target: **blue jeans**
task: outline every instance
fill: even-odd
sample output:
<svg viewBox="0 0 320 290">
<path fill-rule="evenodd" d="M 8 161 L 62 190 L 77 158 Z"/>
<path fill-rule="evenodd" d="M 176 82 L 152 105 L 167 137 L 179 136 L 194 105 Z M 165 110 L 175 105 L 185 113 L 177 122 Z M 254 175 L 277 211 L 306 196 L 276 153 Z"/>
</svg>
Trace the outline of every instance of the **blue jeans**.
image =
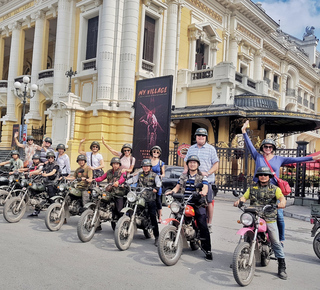
<svg viewBox="0 0 320 290">
<path fill-rule="evenodd" d="M 279 232 L 276 220 L 275 222 L 267 223 L 267 229 L 274 253 L 276 258 L 285 258 L 284 252 L 279 239 Z"/>
<path fill-rule="evenodd" d="M 283 209 L 278 209 L 277 222 L 277 224 L 279 232 L 279 237 L 280 241 L 284 241 L 285 239 L 285 229 L 284 216 Z"/>
</svg>

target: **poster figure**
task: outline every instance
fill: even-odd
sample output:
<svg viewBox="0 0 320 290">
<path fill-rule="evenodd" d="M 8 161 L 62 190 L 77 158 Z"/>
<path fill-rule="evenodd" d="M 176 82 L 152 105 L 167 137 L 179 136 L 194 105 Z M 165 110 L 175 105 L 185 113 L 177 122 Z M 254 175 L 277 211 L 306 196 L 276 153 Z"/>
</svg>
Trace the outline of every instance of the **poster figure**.
<svg viewBox="0 0 320 290">
<path fill-rule="evenodd" d="M 147 149 L 151 149 L 153 146 L 157 145 L 157 130 L 160 129 L 163 133 L 164 131 L 160 125 L 155 114 L 156 114 L 157 109 L 161 109 L 161 106 L 158 106 L 158 108 L 153 108 L 152 110 L 148 109 L 145 105 L 140 102 L 140 104 L 143 108 L 145 112 L 145 115 L 144 115 L 138 120 L 147 126 Z"/>
</svg>

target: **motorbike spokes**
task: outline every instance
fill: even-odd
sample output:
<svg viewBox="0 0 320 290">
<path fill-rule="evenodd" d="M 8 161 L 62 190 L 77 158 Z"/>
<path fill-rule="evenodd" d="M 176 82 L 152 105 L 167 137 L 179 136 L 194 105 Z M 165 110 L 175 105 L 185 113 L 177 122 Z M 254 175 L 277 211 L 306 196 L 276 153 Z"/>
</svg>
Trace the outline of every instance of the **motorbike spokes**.
<svg viewBox="0 0 320 290">
<path fill-rule="evenodd" d="M 170 266 L 176 264 L 179 259 L 181 255 L 183 246 L 182 240 L 181 236 L 177 237 L 177 228 L 173 226 L 167 226 L 161 231 L 159 236 L 158 253 L 161 260 L 164 264 Z M 178 238 L 178 242 L 176 246 L 175 247 L 175 242 Z"/>
<path fill-rule="evenodd" d="M 50 205 L 46 213 L 45 219 L 45 223 L 47 227 L 50 231 L 56 231 L 60 229 L 64 222 L 65 216 L 64 211 L 62 208 L 60 203 L 54 203 Z"/>
<path fill-rule="evenodd" d="M 86 210 L 82 214 L 78 223 L 77 229 L 77 233 L 79 238 L 82 242 L 86 242 L 90 241 L 93 237 L 95 233 L 95 231 L 98 225 L 98 221 L 93 222 L 94 212 L 90 209 Z"/>
<path fill-rule="evenodd" d="M 130 246 L 133 239 L 134 232 L 134 228 L 132 225 L 131 230 L 132 231 L 129 231 L 130 223 L 130 218 L 125 215 L 121 217 L 117 223 L 115 230 L 114 236 L 115 238 L 115 243 L 118 249 L 123 251 L 128 249 Z"/>
<path fill-rule="evenodd" d="M 4 206 L 6 199 L 8 195 L 8 192 L 4 191 L 5 190 L 0 190 L 0 206 Z"/>
<path fill-rule="evenodd" d="M 250 244 L 245 242 L 244 242 L 240 244 L 239 244 L 235 250 L 234 252 L 233 259 L 233 274 L 236 281 L 239 285 L 244 286 L 249 285 L 252 280 L 254 275 L 255 269 L 255 257 L 253 256 L 252 266 L 249 265 L 250 253 Z"/>
<path fill-rule="evenodd" d="M 24 214 L 26 210 L 26 206 L 25 201 L 21 201 L 21 198 L 19 197 L 14 197 L 12 198 L 6 202 L 3 212 L 4 217 L 7 222 L 11 223 L 15 223 L 20 221 Z"/>
</svg>

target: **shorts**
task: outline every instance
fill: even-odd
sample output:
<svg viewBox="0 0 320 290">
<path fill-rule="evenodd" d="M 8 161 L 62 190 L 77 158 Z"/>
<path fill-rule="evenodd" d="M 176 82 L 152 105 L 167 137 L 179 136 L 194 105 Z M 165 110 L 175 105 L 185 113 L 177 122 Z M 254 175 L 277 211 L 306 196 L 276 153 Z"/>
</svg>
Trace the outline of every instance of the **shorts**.
<svg viewBox="0 0 320 290">
<path fill-rule="evenodd" d="M 207 197 L 207 202 L 210 203 L 214 200 L 214 196 L 215 196 L 218 190 L 215 184 L 213 183 L 209 183 Z"/>
</svg>

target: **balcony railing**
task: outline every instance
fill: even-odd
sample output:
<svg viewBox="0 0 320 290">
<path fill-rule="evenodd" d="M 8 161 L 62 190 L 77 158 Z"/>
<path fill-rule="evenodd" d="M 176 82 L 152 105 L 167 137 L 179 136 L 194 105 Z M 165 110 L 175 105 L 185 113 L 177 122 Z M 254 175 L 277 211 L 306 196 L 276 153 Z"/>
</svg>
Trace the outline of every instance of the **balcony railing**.
<svg viewBox="0 0 320 290">
<path fill-rule="evenodd" d="M 273 85 L 273 90 L 277 91 L 278 93 L 279 91 L 279 89 L 280 85 L 278 83 L 274 82 Z"/>
<path fill-rule="evenodd" d="M 48 78 L 50 78 L 54 76 L 54 71 L 53 69 L 49 69 L 47 70 L 41 71 L 38 76 L 39 79 Z"/>
<path fill-rule="evenodd" d="M 311 110 L 315 110 L 315 104 L 314 103 L 310 103 L 310 108 Z"/>
<path fill-rule="evenodd" d="M 249 79 L 248 78 L 247 83 L 248 87 L 250 87 L 254 89 L 256 89 L 256 83 L 253 81 Z"/>
<path fill-rule="evenodd" d="M 242 76 L 243 78 L 242 74 L 241 74 L 237 72 L 236 72 L 235 76 L 235 80 L 242 83 Z"/>
<path fill-rule="evenodd" d="M 295 89 L 289 89 L 291 88 L 287 89 L 286 94 L 288 96 L 293 96 L 293 98 L 296 94 L 296 93 Z"/>
<path fill-rule="evenodd" d="M 303 105 L 307 107 L 309 106 L 309 103 L 307 99 L 304 99 L 303 101 Z"/>
<path fill-rule="evenodd" d="M 153 72 L 155 64 L 143 59 L 142 60 L 142 69 L 150 72 Z"/>
<path fill-rule="evenodd" d="M 1 80 L 0 83 L 0 88 L 7 88 L 7 81 L 5 80 Z"/>
<path fill-rule="evenodd" d="M 198 70 L 191 73 L 191 78 L 192 80 L 201 79 L 212 78 L 213 76 L 213 69 L 205 69 L 203 70 Z"/>
<path fill-rule="evenodd" d="M 300 96 L 298 96 L 298 103 L 301 104 L 302 104 L 302 97 Z"/>
<path fill-rule="evenodd" d="M 264 77 L 264 79 L 263 80 L 267 82 L 268 86 L 269 87 L 270 87 L 271 81 L 269 78 Z"/>
<path fill-rule="evenodd" d="M 82 62 L 83 66 L 83 70 L 96 69 L 96 59 L 88 59 L 90 60 L 86 60 Z"/>
</svg>

